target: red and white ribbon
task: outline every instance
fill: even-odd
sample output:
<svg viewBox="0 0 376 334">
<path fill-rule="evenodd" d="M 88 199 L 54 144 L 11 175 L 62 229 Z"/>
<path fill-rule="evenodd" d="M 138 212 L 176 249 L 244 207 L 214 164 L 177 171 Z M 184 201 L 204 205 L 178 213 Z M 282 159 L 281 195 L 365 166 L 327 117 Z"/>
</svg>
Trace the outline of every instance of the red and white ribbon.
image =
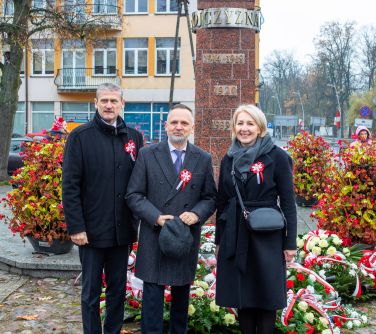
<svg viewBox="0 0 376 334">
<path fill-rule="evenodd" d="M 184 189 L 187 183 L 188 184 L 192 177 L 192 173 L 189 171 L 185 169 L 183 169 L 180 173 L 179 175 L 180 179 L 181 180 L 176 188 L 176 190 L 180 190 L 179 189 L 182 188 L 181 190 L 185 190 Z"/>
<path fill-rule="evenodd" d="M 136 146 L 133 140 L 131 138 L 124 146 L 124 150 L 129 154 L 130 154 L 132 161 L 135 161 L 136 159 Z"/>
<path fill-rule="evenodd" d="M 264 171 L 264 164 L 262 162 L 258 162 L 253 164 L 252 163 L 250 171 L 257 175 L 257 183 L 259 184 L 264 182 L 263 169 Z"/>
</svg>

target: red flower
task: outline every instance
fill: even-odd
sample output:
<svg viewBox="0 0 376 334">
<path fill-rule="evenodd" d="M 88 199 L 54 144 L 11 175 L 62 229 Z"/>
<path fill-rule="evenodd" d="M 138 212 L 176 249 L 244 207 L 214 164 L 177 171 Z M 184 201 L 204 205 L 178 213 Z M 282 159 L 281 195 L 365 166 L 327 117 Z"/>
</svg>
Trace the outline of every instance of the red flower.
<svg viewBox="0 0 376 334">
<path fill-rule="evenodd" d="M 289 280 L 288 278 L 287 283 L 287 288 L 290 289 L 294 288 L 295 282 L 293 280 Z"/>
<path fill-rule="evenodd" d="M 301 273 L 297 273 L 296 278 L 297 276 L 298 281 L 303 281 L 305 279 L 305 275 Z"/>
<path fill-rule="evenodd" d="M 339 318 L 335 317 L 333 317 L 334 324 L 338 327 L 343 327 L 343 325 Z"/>
<path fill-rule="evenodd" d="M 330 293 L 330 288 L 329 287 L 325 287 L 325 293 L 328 294 Z"/>
<path fill-rule="evenodd" d="M 313 329 L 315 328 L 307 323 L 305 323 L 306 328 L 307 326 L 306 334 L 313 334 L 315 329 Z"/>
<path fill-rule="evenodd" d="M 128 301 L 128 303 L 132 308 L 137 309 L 141 306 L 140 305 L 138 301 L 131 299 Z"/>
<path fill-rule="evenodd" d="M 171 302 L 172 298 L 171 294 L 168 294 L 165 299 L 166 302 Z"/>
</svg>

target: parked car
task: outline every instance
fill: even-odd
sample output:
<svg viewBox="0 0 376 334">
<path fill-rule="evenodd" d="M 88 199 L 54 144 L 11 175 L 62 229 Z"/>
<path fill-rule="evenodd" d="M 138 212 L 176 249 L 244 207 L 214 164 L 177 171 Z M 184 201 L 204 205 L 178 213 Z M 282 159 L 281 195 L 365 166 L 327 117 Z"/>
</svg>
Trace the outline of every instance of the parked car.
<svg viewBox="0 0 376 334">
<path fill-rule="evenodd" d="M 25 142 L 32 142 L 33 140 L 32 138 L 28 137 L 20 137 L 16 138 L 12 138 L 11 141 L 10 149 L 8 159 L 8 175 L 12 175 L 15 170 L 23 166 L 23 162 L 21 157 L 19 153 L 23 151 L 23 145 L 21 145 Z"/>
</svg>

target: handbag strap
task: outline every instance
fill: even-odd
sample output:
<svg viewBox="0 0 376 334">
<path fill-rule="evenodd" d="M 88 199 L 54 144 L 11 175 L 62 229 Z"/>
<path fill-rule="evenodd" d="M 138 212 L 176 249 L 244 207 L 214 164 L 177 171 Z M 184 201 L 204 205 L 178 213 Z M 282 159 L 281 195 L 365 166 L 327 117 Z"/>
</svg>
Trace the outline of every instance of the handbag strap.
<svg viewBox="0 0 376 334">
<path fill-rule="evenodd" d="M 232 168 L 231 173 L 233 184 L 235 188 L 237 194 L 244 218 L 247 219 L 248 216 L 250 212 L 245 208 L 244 203 L 241 196 L 237 183 L 235 178 L 234 161 L 233 159 L 232 164 Z M 279 204 L 277 204 L 279 210 L 286 224 L 286 219 L 282 210 Z M 287 236 L 287 232 L 286 230 L 286 234 Z"/>
<path fill-rule="evenodd" d="M 234 161 L 233 159 L 232 163 L 232 167 L 231 174 L 233 183 L 235 187 L 236 191 L 239 201 L 242 211 L 244 218 L 247 219 L 249 212 L 250 211 L 247 211 L 244 205 L 239 189 L 235 178 Z"/>
</svg>

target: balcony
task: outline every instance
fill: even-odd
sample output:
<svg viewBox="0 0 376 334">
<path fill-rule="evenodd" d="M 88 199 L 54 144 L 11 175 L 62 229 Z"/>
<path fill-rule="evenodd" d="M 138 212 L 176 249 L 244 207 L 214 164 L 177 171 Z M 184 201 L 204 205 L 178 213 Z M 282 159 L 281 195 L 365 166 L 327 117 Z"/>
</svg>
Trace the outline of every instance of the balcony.
<svg viewBox="0 0 376 334">
<path fill-rule="evenodd" d="M 120 85 L 121 81 L 121 77 L 119 71 L 113 67 L 104 68 L 100 66 L 93 68 L 65 68 L 59 69 L 54 81 L 54 82 L 57 87 L 58 92 L 89 92 L 96 91 L 99 84 L 106 83 L 111 83 L 115 84 Z"/>
<path fill-rule="evenodd" d="M 62 11 L 65 13 L 66 17 L 72 24 L 76 24 L 85 25 L 85 27 L 91 28 L 90 27 L 102 30 L 115 30 L 122 31 L 122 16 L 121 12 L 120 7 L 114 5 L 103 3 L 98 3 L 94 4 L 66 4 L 62 7 Z"/>
</svg>

